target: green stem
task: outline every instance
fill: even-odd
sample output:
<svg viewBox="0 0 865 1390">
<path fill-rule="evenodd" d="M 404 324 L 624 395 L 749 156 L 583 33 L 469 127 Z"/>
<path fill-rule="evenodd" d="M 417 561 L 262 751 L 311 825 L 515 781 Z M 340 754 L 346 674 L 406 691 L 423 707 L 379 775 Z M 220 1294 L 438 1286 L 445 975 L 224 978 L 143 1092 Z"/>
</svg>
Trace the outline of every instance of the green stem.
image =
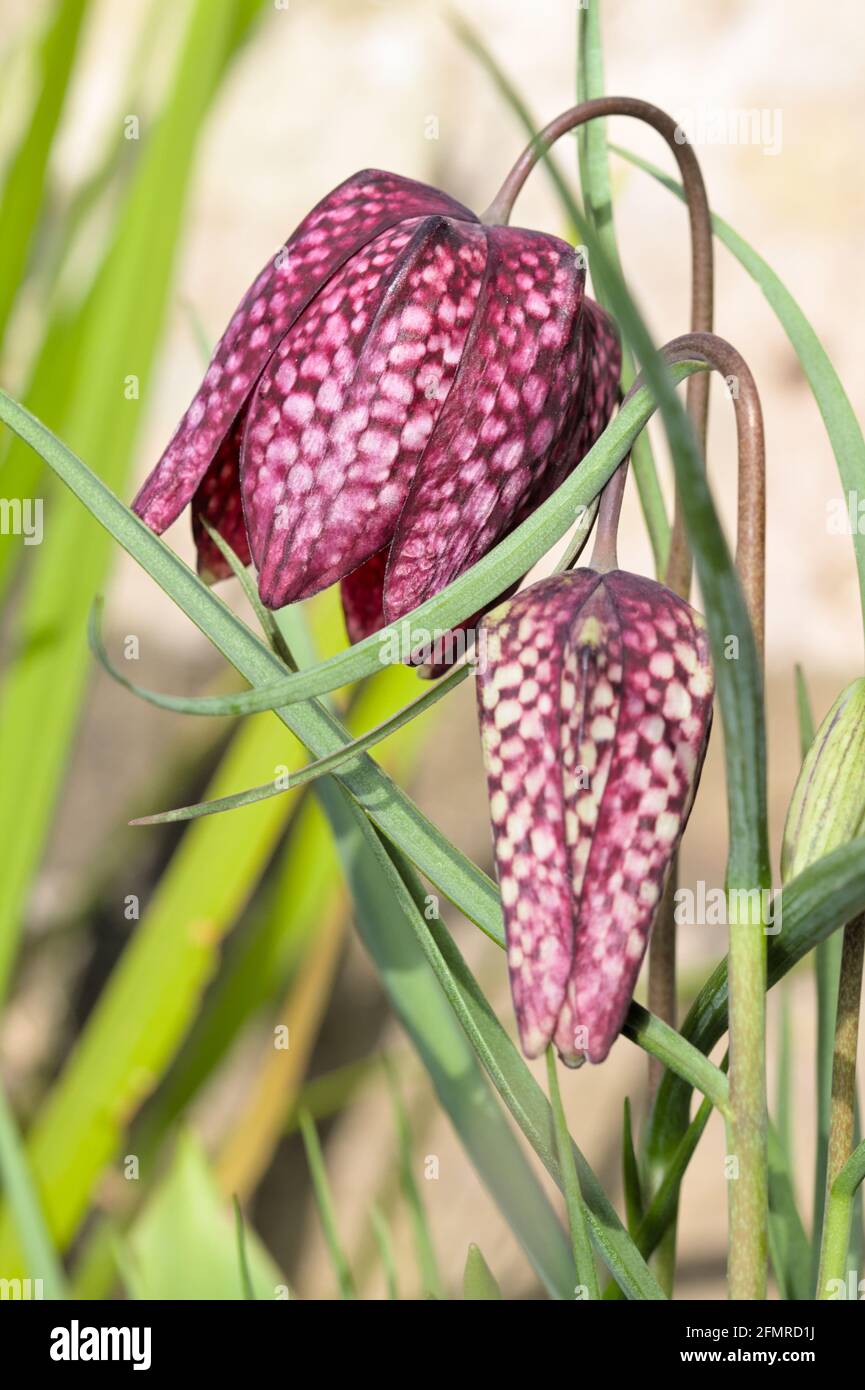
<svg viewBox="0 0 865 1390">
<path fill-rule="evenodd" d="M 818 1298 L 823 1301 L 837 1297 L 838 1281 L 846 1288 L 846 1269 L 851 1221 L 856 1191 L 865 1177 L 865 1141 L 856 1148 L 833 1182 L 827 1205 L 825 1222 Z"/>
<path fill-rule="evenodd" d="M 841 1258 L 846 1262 L 853 1194 L 849 1194 L 849 1211 L 844 1214 L 846 1195 L 839 1198 L 831 1227 L 829 1217 L 833 1203 L 833 1187 L 853 1150 L 856 1091 L 856 1070 L 863 961 L 865 950 L 865 917 L 860 917 L 845 927 L 838 991 L 832 1071 L 830 1116 L 826 1166 L 827 1197 L 818 1282 L 818 1297 L 824 1297 L 828 1281 L 833 1278 L 838 1258 L 839 1223 L 844 1215 L 847 1234 Z"/>
<path fill-rule="evenodd" d="M 600 1290 L 588 1230 L 588 1226 L 582 1194 L 574 1161 L 573 1150 L 558 1085 L 557 1064 L 554 1049 L 550 1046 L 546 1053 L 549 1097 L 553 1115 L 556 1147 L 562 1178 L 578 1284 L 585 1291 L 584 1298 L 596 1301 L 600 1299 Z"/>
<path fill-rule="evenodd" d="M 764 1300 L 766 1295 L 768 1247 L 768 1168 L 765 1048 L 766 943 L 761 912 L 754 915 L 749 906 L 739 921 L 731 893 L 729 965 L 730 1054 L 730 1119 L 727 1126 L 728 1145 L 729 1215 L 728 1293 L 732 1300 Z"/>
</svg>

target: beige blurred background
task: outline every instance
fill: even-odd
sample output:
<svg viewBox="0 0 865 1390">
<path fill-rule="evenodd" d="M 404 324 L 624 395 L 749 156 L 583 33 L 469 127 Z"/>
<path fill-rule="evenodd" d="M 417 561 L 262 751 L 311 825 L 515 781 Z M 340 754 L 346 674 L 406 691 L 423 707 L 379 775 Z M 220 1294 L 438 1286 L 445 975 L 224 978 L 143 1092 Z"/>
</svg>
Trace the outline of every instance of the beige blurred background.
<svg viewBox="0 0 865 1390">
<path fill-rule="evenodd" d="M 140 476 L 151 468 L 198 383 L 201 365 L 184 303 L 191 304 L 214 341 L 250 280 L 314 202 L 352 171 L 371 164 L 434 182 L 477 209 L 485 207 L 524 142 L 523 133 L 433 0 L 290 0 L 274 6 L 238 62 L 208 125 L 195 178 L 168 337 L 139 452 Z M 764 255 L 795 295 L 828 350 L 860 418 L 865 414 L 865 377 L 859 326 L 865 316 L 865 283 L 859 260 L 865 205 L 861 152 L 865 121 L 865 27 L 859 0 L 836 0 L 829 17 L 807 0 L 608 0 L 604 8 L 607 89 L 648 99 L 682 118 L 753 108 L 770 114 L 773 153 L 758 145 L 697 144 L 712 206 Z M 768 446 L 768 597 L 767 650 L 772 831 L 776 848 L 797 763 L 791 668 L 801 661 L 811 681 L 817 717 L 862 666 L 862 643 L 851 544 L 826 530 L 826 501 L 842 494 L 825 430 L 792 350 L 759 291 L 723 248 L 718 248 L 716 328 L 746 356 L 761 390 Z M 39 892 L 44 905 L 70 888 L 79 857 L 97 853 L 100 838 L 165 738 L 165 720 L 99 682 Z M 617 226 L 626 274 L 658 342 L 688 329 L 688 228 L 683 207 L 645 176 L 616 160 Z M 576 6 L 572 0 L 464 0 L 462 11 L 484 34 L 541 123 L 574 101 Z M 532 1291 L 526 1264 L 428 1095 L 416 1093 L 419 1146 L 440 1157 L 440 1178 L 424 1187 L 445 1272 L 457 1281 L 468 1239 L 478 1241 L 510 1297 Z M 488 865 L 489 845 L 471 691 L 462 687 L 435 735 L 434 753 L 414 790 L 420 802 L 464 848 Z M 94 161 L 93 133 L 116 106 L 139 10 L 138 0 L 104 0 L 88 38 L 89 81 L 79 86 L 65 129 L 60 177 Z M 643 1056 L 620 1041 L 607 1065 L 568 1077 L 567 1098 L 575 1135 L 611 1191 L 617 1192 L 622 1095 L 639 1105 L 646 1085 Z M 722 1130 L 714 1118 L 684 1187 L 680 1295 L 721 1297 L 725 1227 Z M 109 608 L 116 627 L 134 613 L 137 631 L 160 652 L 171 689 L 187 688 L 217 668 L 204 642 L 130 563 L 118 563 Z M 345 1231 L 360 1231 L 368 1213 L 357 1199 L 393 1144 L 384 1101 L 377 1095 L 358 1101 L 330 1132 L 327 1159 Z M 721 742 L 717 735 L 683 853 L 683 881 L 721 885 L 726 844 Z M 810 974 L 792 980 L 799 1170 L 806 1213 L 810 1211 L 814 1025 Z M 735 438 L 730 404 L 714 386 L 709 468 L 728 527 L 735 510 Z M 563 218 L 543 170 L 534 172 L 513 221 L 562 232 Z M 724 951 L 721 931 L 690 927 L 681 935 L 684 975 L 694 982 Z M 467 929 L 460 937 L 506 1018 L 510 1018 L 501 955 Z M 327 1292 L 331 1280 L 312 1220 L 296 1284 L 305 1297 Z M 627 567 L 651 570 L 636 499 L 629 491 L 619 555 Z M 609 135 L 672 171 L 672 159 L 656 135 L 627 120 L 612 120 Z M 360 991 L 375 989 L 365 960 L 354 946 L 343 971 Z M 36 8 L 24 0 L 3 0 L 3 20 L 13 26 Z M 565 138 L 557 154 L 569 176 L 576 171 L 576 143 Z M 187 556 L 191 550 L 184 518 L 169 537 Z"/>
</svg>

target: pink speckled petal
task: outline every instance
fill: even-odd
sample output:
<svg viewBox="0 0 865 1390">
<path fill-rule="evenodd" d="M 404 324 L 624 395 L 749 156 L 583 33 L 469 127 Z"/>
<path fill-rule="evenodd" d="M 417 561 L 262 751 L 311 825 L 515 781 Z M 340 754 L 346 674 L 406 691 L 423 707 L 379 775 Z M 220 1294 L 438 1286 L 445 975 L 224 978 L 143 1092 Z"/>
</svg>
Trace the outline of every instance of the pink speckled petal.
<svg viewBox="0 0 865 1390">
<path fill-rule="evenodd" d="M 353 644 L 378 631 L 383 625 L 382 596 L 385 570 L 388 551 L 386 546 L 340 582 L 340 592 L 348 640 Z"/>
<path fill-rule="evenodd" d="M 658 583 L 619 571 L 603 575 L 584 569 L 536 583 L 485 619 L 485 660 L 478 677 L 479 710 L 513 995 L 522 1045 L 528 1056 L 537 1056 L 551 1038 L 567 1064 L 603 1061 L 618 1034 L 633 993 L 657 905 L 695 795 L 711 723 L 713 684 L 708 642 L 701 621 L 688 605 Z"/>
<path fill-rule="evenodd" d="M 282 341 L 263 375 L 251 404 L 242 455 L 241 482 L 248 530 L 263 602 L 274 608 L 309 596 L 354 570 L 389 541 L 433 426 L 447 400 L 462 356 L 484 272 L 487 239 L 482 228 L 441 217 L 430 217 L 389 230 L 352 258 L 308 307 Z"/>
<path fill-rule="evenodd" d="M 580 570 L 564 584 L 558 578 L 539 582 L 483 619 L 483 659 L 478 668 L 478 707 L 487 776 L 496 863 L 506 931 L 510 979 L 521 1043 L 528 1057 L 539 1056 L 553 1036 L 572 967 L 574 930 L 571 870 L 565 839 L 565 799 L 561 767 L 562 753 L 560 691 L 566 645 L 575 609 L 599 585 L 599 576 Z"/>
<path fill-rule="evenodd" d="M 604 576 L 604 585 L 618 614 L 622 658 L 621 703 L 613 753 L 598 811 L 580 899 L 573 970 L 568 992 L 568 1006 L 590 1062 L 605 1059 L 622 1025 L 641 966 L 658 903 L 695 796 L 711 724 L 713 683 L 708 641 L 700 619 L 685 602 L 655 582 L 619 571 Z"/>
<path fill-rule="evenodd" d="M 202 524 L 202 517 L 225 539 L 243 564 L 248 565 L 251 561 L 243 513 L 239 482 L 239 457 L 244 421 L 241 415 L 221 444 L 215 458 L 194 494 L 191 506 L 193 535 L 196 546 L 198 573 L 209 583 L 228 578 L 233 571 Z"/>
<path fill-rule="evenodd" d="M 475 223 L 475 215 L 441 192 L 423 184 L 382 171 L 363 170 L 329 193 L 307 216 L 275 257 L 268 261 L 239 306 L 216 349 L 203 382 L 162 457 L 134 500 L 134 509 L 156 532 L 161 533 L 188 503 L 278 343 L 308 303 L 345 261 L 387 228 L 400 221 L 437 213 Z"/>
<path fill-rule="evenodd" d="M 546 462 L 567 416 L 568 406 L 579 383 L 579 339 L 585 272 L 570 246 L 554 237 L 496 225 L 487 229 L 489 250 L 487 274 L 464 364 L 431 438 L 397 528 L 385 583 L 384 613 L 391 622 L 443 588 L 504 536 Z"/>
</svg>

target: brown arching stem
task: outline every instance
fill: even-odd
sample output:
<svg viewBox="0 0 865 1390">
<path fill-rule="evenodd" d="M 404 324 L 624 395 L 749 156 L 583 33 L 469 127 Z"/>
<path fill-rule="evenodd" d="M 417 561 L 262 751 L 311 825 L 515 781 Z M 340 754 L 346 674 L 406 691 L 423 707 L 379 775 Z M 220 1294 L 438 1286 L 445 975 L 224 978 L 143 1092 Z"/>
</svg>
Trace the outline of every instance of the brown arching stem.
<svg viewBox="0 0 865 1390">
<path fill-rule="evenodd" d="M 664 138 L 678 164 L 688 211 L 691 239 L 691 330 L 697 334 L 711 334 L 713 326 L 714 270 L 713 233 L 705 185 L 696 155 L 673 118 L 658 107 L 634 97 L 606 96 L 585 101 L 556 116 L 536 137 L 518 159 L 482 219 L 486 223 L 508 223 L 517 196 L 535 165 L 560 137 L 590 120 L 618 115 L 635 118 L 651 126 Z M 663 1020 L 675 1027 L 676 973 L 675 923 L 673 918 L 674 868 L 650 948 L 649 977 L 649 1009 Z M 691 564 L 679 494 L 677 487 L 665 581 L 678 593 L 687 598 L 690 588 Z M 709 394 L 709 374 L 699 373 L 687 379 L 686 405 L 701 452 L 705 458 Z M 650 1089 L 653 1093 L 661 1073 L 660 1063 L 650 1058 Z M 624 487 L 624 473 L 619 484 L 611 485 Z M 598 555 L 599 568 L 606 564 Z M 598 521 L 601 534 L 603 516 Z"/>
<path fill-rule="evenodd" d="M 730 1292 L 734 1298 L 764 1298 L 768 1208 L 766 1144 L 767 1126 L 765 1091 L 765 940 L 761 923 L 745 923 L 730 926 L 729 978 L 730 982 L 730 1150 L 738 1162 L 737 1177 L 730 1181 Z M 724 377 L 736 414 L 738 453 L 738 496 L 736 562 L 760 659 L 764 646 L 765 574 L 765 443 L 760 400 L 752 374 L 736 348 L 712 334 L 689 333 L 669 342 L 660 352 L 667 363 L 701 360 Z M 675 980 L 675 936 L 672 930 L 662 936 L 662 984 Z M 668 887 L 652 936 L 673 923 L 672 896 Z M 667 1247 L 658 1252 L 665 1262 L 659 1274 L 670 1285 L 675 1236 L 673 1224 Z M 675 997 L 665 1001 L 670 1012 L 675 1010 Z M 659 1079 L 656 1071 L 650 1074 L 653 1091 Z M 628 395 L 638 390 L 642 380 L 638 377 Z M 624 476 L 627 460 L 618 471 Z M 601 543 L 609 550 L 608 538 Z"/>
<path fill-rule="evenodd" d="M 714 264 L 711 217 L 704 183 L 696 154 L 673 117 L 652 104 L 634 97 L 604 96 L 583 102 L 558 115 L 541 131 L 519 157 L 481 220 L 488 224 L 507 224 L 517 197 L 536 164 L 560 137 L 590 120 L 619 115 L 638 119 L 654 128 L 665 140 L 675 157 L 684 189 L 691 231 L 691 327 L 694 332 L 711 333 L 713 324 Z M 701 450 L 705 454 L 709 385 L 705 374 L 695 374 L 687 383 L 687 406 Z M 682 562 L 676 559 L 676 571 L 671 580 L 670 568 L 675 557 L 673 547 L 676 525 L 675 519 L 667 578 L 672 587 L 680 588 L 672 582 L 682 570 Z M 684 569 L 688 577 L 690 572 L 683 523 L 679 520 L 678 527 L 686 557 Z"/>
</svg>

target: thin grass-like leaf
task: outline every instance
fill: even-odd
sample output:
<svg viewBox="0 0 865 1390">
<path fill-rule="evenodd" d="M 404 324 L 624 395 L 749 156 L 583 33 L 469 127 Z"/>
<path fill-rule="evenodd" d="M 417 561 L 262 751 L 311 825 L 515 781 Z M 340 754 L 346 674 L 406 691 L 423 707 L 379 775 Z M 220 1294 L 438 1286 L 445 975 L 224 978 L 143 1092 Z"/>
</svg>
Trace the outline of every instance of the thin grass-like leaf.
<svg viewBox="0 0 865 1390">
<path fill-rule="evenodd" d="M 298 1118 L 311 1176 L 320 1221 L 342 1300 L 354 1300 L 357 1296 L 354 1282 L 340 1238 L 322 1152 L 315 1125 L 310 1116 L 303 1111 Z"/>
<path fill-rule="evenodd" d="M 43 203 L 47 171 L 55 136 L 64 106 L 77 55 L 79 40 L 89 6 L 88 0 L 61 0 L 55 7 L 38 49 L 39 87 L 34 109 L 29 113 L 24 135 L 7 168 L 0 203 L 0 245 L 3 249 L 2 272 L 0 276 L 0 344 L 4 338 L 8 322 L 26 267 Z"/>
<path fill-rule="evenodd" d="M 611 262 L 621 275 L 622 269 L 615 229 L 605 121 L 595 120 L 586 123 L 576 131 L 579 154 L 580 184 L 586 214 L 599 241 Z M 631 462 L 652 549 L 656 573 L 661 577 L 665 574 L 670 540 L 670 527 L 648 433 L 644 431 L 635 442 Z M 605 94 L 604 71 L 601 37 L 601 1 L 596 0 L 578 11 L 577 101 L 599 98 Z M 632 355 L 624 351 L 622 360 L 621 387 L 623 394 L 627 392 L 636 377 Z M 593 285 L 601 304 L 605 303 L 605 290 L 602 281 Z"/>
<path fill-rule="evenodd" d="M 239 1200 L 234 1196 L 233 1201 L 239 1272 L 244 1299 L 255 1302 L 255 1295 L 246 1248 L 245 1225 L 242 1211 Z"/>
<path fill-rule="evenodd" d="M 414 1173 L 414 1162 L 411 1131 L 408 1117 L 392 1062 L 388 1061 L 385 1066 L 392 1101 L 399 1152 L 400 1183 L 410 1214 L 422 1287 L 425 1295 L 439 1300 L 444 1299 L 445 1295 L 425 1208 Z"/>
<path fill-rule="evenodd" d="M 0 1086 L 0 1176 L 11 1219 L 17 1229 L 23 1256 L 24 1277 L 36 1281 L 34 1296 L 55 1300 L 69 1298 L 64 1273 L 51 1239 L 15 1121 L 4 1092 Z"/>
<path fill-rule="evenodd" d="M 644 1205 L 639 1168 L 633 1137 L 632 1118 L 629 1098 L 625 1096 L 623 1112 L 623 1142 L 622 1161 L 623 1183 L 627 1228 L 632 1237 L 636 1234 L 644 1215 Z"/>
<path fill-rule="evenodd" d="M 388 1223 L 378 1203 L 373 1203 L 369 1213 L 374 1238 L 381 1258 L 388 1298 L 391 1302 L 399 1299 L 397 1270 Z"/>
<path fill-rule="evenodd" d="M 381 839 L 357 806 L 334 781 L 321 782 L 319 794 L 328 811 L 354 901 L 358 931 L 377 968 L 392 1005 L 416 1049 L 466 1151 L 550 1295 L 560 1300 L 570 1297 L 573 1279 L 571 1259 L 562 1229 L 504 1115 L 489 1088 L 451 1006 L 426 951 L 431 926 L 406 887 Z M 415 881 L 422 905 L 426 895 Z"/>
<path fill-rule="evenodd" d="M 107 483 L 124 489 L 161 330 L 199 131 L 225 67 L 238 16 L 233 6 L 196 1 L 167 100 L 136 169 L 99 285 L 81 326 L 62 430 L 99 463 Z M 51 542 L 36 550 L 12 634 L 11 649 L 15 655 L 0 693 L 0 759 L 5 773 L 0 795 L 0 836 L 6 846 L 0 890 L 0 992 L 5 988 L 14 959 L 28 890 L 48 833 L 86 682 L 88 663 L 79 638 L 93 594 L 103 579 L 111 550 L 106 536 L 94 531 L 80 508 L 54 483 L 45 492 L 45 514 Z"/>
<path fill-rule="evenodd" d="M 471 668 L 463 665 L 439 680 L 422 695 L 372 729 L 350 741 L 342 748 L 299 769 L 282 780 L 273 781 L 212 801 L 199 803 L 134 819 L 129 824 L 141 826 L 187 821 L 240 808 L 309 784 L 323 776 L 338 772 L 355 759 L 421 716 L 446 696 L 471 673 Z M 115 679 L 134 692 L 135 688 L 109 660 L 97 629 L 91 624 L 91 645 L 100 663 Z"/>
</svg>

